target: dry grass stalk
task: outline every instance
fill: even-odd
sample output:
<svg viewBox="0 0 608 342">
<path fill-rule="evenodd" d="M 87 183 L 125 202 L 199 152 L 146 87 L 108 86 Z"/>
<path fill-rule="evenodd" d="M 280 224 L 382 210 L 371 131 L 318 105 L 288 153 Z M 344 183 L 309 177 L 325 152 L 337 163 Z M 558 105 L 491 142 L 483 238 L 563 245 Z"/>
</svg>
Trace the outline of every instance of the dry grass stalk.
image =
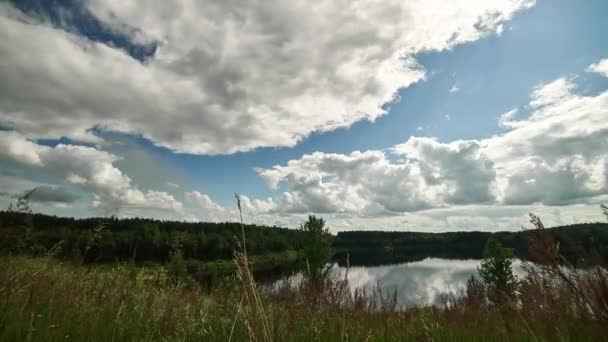
<svg viewBox="0 0 608 342">
<path fill-rule="evenodd" d="M 242 243 L 239 243 L 239 247 L 234 253 L 234 261 L 236 266 L 237 274 L 241 287 L 243 296 L 240 302 L 236 315 L 242 312 L 250 340 L 255 341 L 273 341 L 271 322 L 268 318 L 253 276 L 251 271 L 246 248 L 246 240 L 240 200 L 238 194 L 234 194 L 237 200 L 237 205 L 240 216 L 242 233 Z"/>
<path fill-rule="evenodd" d="M 538 295 L 530 297 L 543 298 L 544 307 L 553 307 L 558 303 L 563 305 L 568 299 L 576 309 L 576 314 L 583 318 L 587 317 L 593 319 L 608 322 L 608 272 L 605 264 L 600 263 L 589 270 L 578 270 L 560 254 L 560 244 L 548 233 L 539 217 L 530 213 L 530 221 L 534 227 L 530 234 L 529 243 L 530 256 L 536 267 L 528 267 L 529 274 L 526 279 L 528 292 L 532 287 L 536 289 Z M 593 257 L 586 254 L 578 254 L 581 258 L 600 260 L 597 256 Z M 606 207 L 602 205 L 602 209 L 606 214 Z M 568 310 L 572 308 L 561 308 Z"/>
</svg>

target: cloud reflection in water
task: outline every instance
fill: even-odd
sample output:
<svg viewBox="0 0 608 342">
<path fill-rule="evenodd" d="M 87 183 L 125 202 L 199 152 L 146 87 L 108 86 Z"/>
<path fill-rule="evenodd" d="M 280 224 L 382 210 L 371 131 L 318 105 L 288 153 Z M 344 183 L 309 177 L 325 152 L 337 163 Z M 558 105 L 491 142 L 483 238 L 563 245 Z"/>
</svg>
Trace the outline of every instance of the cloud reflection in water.
<svg viewBox="0 0 608 342">
<path fill-rule="evenodd" d="M 399 264 L 367 267 L 351 267 L 348 271 L 348 279 L 352 292 L 356 289 L 365 289 L 368 293 L 378 284 L 386 295 L 397 292 L 397 303 L 400 307 L 418 305 L 439 305 L 441 294 L 450 294 L 461 295 L 465 289 L 467 280 L 472 275 L 477 275 L 477 268 L 482 260 L 466 260 L 429 258 L 419 261 Z M 521 261 L 516 260 L 513 267 L 515 275 L 520 277 L 525 274 Z M 345 268 L 334 265 L 333 275 L 340 277 L 344 277 Z"/>
</svg>

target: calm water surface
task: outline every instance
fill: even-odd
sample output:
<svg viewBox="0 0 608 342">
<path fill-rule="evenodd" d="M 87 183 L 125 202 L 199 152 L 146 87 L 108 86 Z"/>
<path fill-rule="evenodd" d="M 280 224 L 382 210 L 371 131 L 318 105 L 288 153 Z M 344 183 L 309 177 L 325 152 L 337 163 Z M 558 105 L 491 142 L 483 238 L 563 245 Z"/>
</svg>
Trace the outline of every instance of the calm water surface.
<svg viewBox="0 0 608 342">
<path fill-rule="evenodd" d="M 461 295 L 465 289 L 467 280 L 473 275 L 477 275 L 477 268 L 480 264 L 481 260 L 470 259 L 466 260 L 434 258 L 427 258 L 420 261 L 378 266 L 351 266 L 347 273 L 347 277 L 352 291 L 356 289 L 365 289 L 368 293 L 376 286 L 380 286 L 384 293 L 391 295 L 396 291 L 398 307 L 404 307 L 418 305 L 441 305 L 441 295 L 448 294 Z M 343 278 L 347 268 L 333 264 L 332 269 L 332 275 Z M 520 277 L 525 275 L 521 261 L 515 260 L 513 266 L 514 274 Z M 295 275 L 289 279 L 290 283 L 301 281 L 301 275 Z"/>
</svg>

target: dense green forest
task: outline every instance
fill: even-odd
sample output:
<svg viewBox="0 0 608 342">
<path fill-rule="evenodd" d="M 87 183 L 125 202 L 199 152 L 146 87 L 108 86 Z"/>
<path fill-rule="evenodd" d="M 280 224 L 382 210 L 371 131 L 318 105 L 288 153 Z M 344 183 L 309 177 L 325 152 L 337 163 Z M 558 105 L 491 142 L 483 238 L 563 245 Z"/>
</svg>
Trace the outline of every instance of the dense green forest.
<svg viewBox="0 0 608 342">
<path fill-rule="evenodd" d="M 194 223 L 134 218 L 121 219 L 113 218 L 92 218 L 80 219 L 4 211 L 0 215 L 0 251 L 16 253 L 43 254 L 52 253 L 57 256 L 82 258 L 84 262 L 103 262 L 132 260 L 138 262 L 150 261 L 163 263 L 169 260 L 172 252 L 179 249 L 185 259 L 193 259 L 207 261 L 222 259 L 231 259 L 241 233 L 241 224 L 233 222 L 217 223 L 198 222 Z M 275 227 L 251 225 L 243 225 L 247 234 L 246 247 L 250 255 L 263 255 L 293 251 L 302 250 L 302 231 Z"/>
<path fill-rule="evenodd" d="M 241 232 L 241 223 L 231 222 L 220 223 L 163 221 L 138 218 L 119 219 L 115 218 L 95 218 L 79 219 L 4 211 L 0 215 L 0 251 L 5 252 L 41 255 L 51 253 L 62 258 L 80 258 L 85 262 L 135 261 L 164 263 L 169 261 L 172 252 L 179 249 L 186 260 L 214 261 L 219 268 L 224 267 L 217 260 L 231 260 Z M 515 255 L 521 258 L 528 258 L 528 230 L 513 232 L 457 232 L 435 233 L 371 231 L 354 231 L 340 232 L 333 238 L 334 260 L 344 264 L 348 253 L 351 265 L 372 265 L 419 260 L 426 257 L 467 258 L 482 258 L 485 244 L 490 237 L 496 237 L 504 246 L 514 249 Z M 301 230 L 245 224 L 247 249 L 251 256 L 273 256 L 277 259 L 297 259 L 296 254 L 303 250 L 305 240 Z M 608 223 L 585 223 L 546 229 L 561 245 L 561 254 L 580 263 L 582 251 L 596 251 L 605 256 L 608 243 Z"/>
<path fill-rule="evenodd" d="M 468 258 L 479 259 L 483 257 L 484 247 L 489 238 L 493 237 L 500 241 L 505 247 L 512 248 L 516 256 L 524 259 L 528 259 L 528 245 L 530 230 L 511 232 L 456 232 L 434 233 L 405 232 L 367 231 L 348 231 L 338 233 L 333 244 L 336 252 L 335 259 L 341 264 L 345 263 L 347 253 L 351 265 L 368 265 L 393 263 L 418 260 L 428 257 L 461 258 Z M 578 263 L 593 263 L 592 254 L 606 256 L 608 252 L 608 223 L 583 223 L 545 229 L 560 245 L 560 254 L 571 261 Z"/>
</svg>

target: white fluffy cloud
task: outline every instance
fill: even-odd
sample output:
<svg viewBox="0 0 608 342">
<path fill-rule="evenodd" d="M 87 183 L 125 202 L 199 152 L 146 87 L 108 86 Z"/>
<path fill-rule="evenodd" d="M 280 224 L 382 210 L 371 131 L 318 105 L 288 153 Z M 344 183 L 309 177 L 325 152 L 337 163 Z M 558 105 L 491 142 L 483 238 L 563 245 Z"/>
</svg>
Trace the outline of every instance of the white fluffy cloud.
<svg viewBox="0 0 608 342">
<path fill-rule="evenodd" d="M 259 174 L 275 189 L 280 181 L 287 181 L 288 190 L 279 197 L 276 210 L 290 212 L 315 212 L 320 213 L 343 212 L 359 213 L 365 215 L 382 215 L 426 209 L 450 205 L 491 202 L 493 198 L 491 185 L 495 176 L 493 165 L 481 152 L 480 143 L 473 141 L 459 141 L 449 144 L 442 144 L 432 139 L 412 137 L 405 143 L 394 148 L 395 153 L 403 156 L 403 160 L 391 161 L 385 152 L 379 151 L 354 152 L 349 155 L 329 154 L 318 152 L 270 169 L 259 169 Z"/>
<path fill-rule="evenodd" d="M 276 205 L 272 199 L 252 199 L 245 195 L 239 195 L 242 210 L 239 214 L 236 203 L 236 199 L 233 207 L 225 207 L 218 204 L 207 194 L 197 191 L 185 192 L 187 218 L 189 220 L 215 222 L 239 221 L 241 212 L 245 223 L 251 223 L 269 225 L 274 225 L 292 227 L 297 227 L 304 219 L 302 215 L 284 215 L 276 211 Z"/>
<path fill-rule="evenodd" d="M 608 77 L 608 58 L 604 59 L 603 59 L 598 62 L 593 64 L 588 67 L 587 71 L 592 72 L 598 73 L 607 77 Z"/>
<path fill-rule="evenodd" d="M 511 129 L 516 128 L 519 124 L 519 122 L 515 120 L 515 117 L 518 111 L 517 109 L 513 109 L 503 114 L 499 117 L 498 123 L 499 127 L 506 129 Z"/>
<path fill-rule="evenodd" d="M 608 194 L 608 91 L 589 96 L 577 95 L 574 78 L 561 78 L 538 87 L 531 93 L 529 105 L 501 115 L 498 124 L 508 132 L 486 139 L 443 143 L 431 138 L 413 137 L 387 151 L 355 151 L 348 155 L 317 152 L 269 169 L 258 169 L 259 174 L 275 189 L 284 181 L 288 190 L 274 199 L 251 199 L 242 195 L 241 200 L 247 222 L 295 227 L 304 220 L 309 212 L 321 213 L 330 223 L 332 231 L 359 229 L 454 230 L 512 230 L 527 222 L 527 212 L 532 211 L 542 216 L 547 225 L 556 225 L 597 220 L 600 215 L 595 205 L 607 201 Z M 205 194 L 190 197 L 202 210 L 196 218 L 219 221 L 238 219 L 238 211 L 219 206 Z M 527 119 L 517 120 L 515 114 L 526 111 Z"/>
<path fill-rule="evenodd" d="M 90 147 L 60 144 L 54 147 L 37 144 L 27 139 L 19 133 L 6 131 L 0 131 L 0 159 L 4 166 L 12 165 L 17 168 L 24 168 L 38 170 L 47 177 L 50 176 L 82 189 L 93 194 L 94 200 L 93 205 L 104 212 L 112 214 L 123 208 L 150 208 L 174 211 L 181 211 L 183 205 L 172 196 L 164 192 L 152 191 L 143 192 L 132 185 L 130 178 L 112 164 L 118 159 L 115 155 Z"/>
<path fill-rule="evenodd" d="M 442 143 L 430 138 L 411 137 L 406 143 L 395 146 L 390 153 L 379 151 L 354 152 L 349 155 L 316 153 L 267 169 L 257 171 L 275 189 L 281 181 L 287 183 L 287 190 L 277 202 L 276 210 L 287 212 L 349 213 L 376 216 L 468 204 L 528 205 L 538 203 L 549 205 L 562 205 L 574 203 L 587 203 L 600 196 L 608 194 L 608 90 L 591 97 L 575 94 L 576 86 L 572 78 L 562 78 L 538 87 L 531 93 L 527 119 L 516 121 L 516 109 L 502 115 L 498 122 L 508 132 L 486 139 Z"/>
<path fill-rule="evenodd" d="M 215 202 L 206 194 L 196 191 L 186 192 L 185 199 L 194 205 L 191 211 L 190 218 L 192 220 L 198 220 L 211 222 L 230 221 L 235 221 L 237 217 L 230 217 L 231 215 L 230 211 Z"/>
<path fill-rule="evenodd" d="M 0 126 L 12 131 L 0 131 L 0 166 L 31 171 L 64 182 L 60 185 L 46 183 L 41 201 L 74 200 L 60 188 L 64 184 L 92 195 L 94 207 L 110 214 L 121 208 L 141 208 L 176 213 L 175 218 L 230 222 L 239 218 L 237 209 L 222 206 L 200 191 L 184 192 L 184 204 L 167 192 L 152 190 L 125 174 L 116 153 L 96 147 L 62 144 L 52 147 L 38 143 L 36 139 L 65 137 L 97 144 L 102 139 L 92 132 L 97 128 L 139 134 L 174 151 L 201 154 L 223 154 L 271 146 L 292 146 L 313 132 L 348 126 L 359 120 L 373 120 L 385 113 L 384 105 L 394 100 L 398 90 L 426 78 L 426 70 L 414 60 L 417 52 L 444 50 L 502 30 L 502 24 L 534 3 L 528 0 L 444 1 L 437 0 L 387 1 L 266 1 L 191 1 L 132 3 L 114 0 L 84 0 L 84 7 L 110 29 L 126 34 L 138 44 L 159 44 L 155 55 L 141 63 L 119 48 L 92 41 L 41 20 L 34 21 L 6 3 L 0 3 Z M 592 95 L 577 95 L 575 78 L 564 77 L 534 89 L 528 105 L 502 114 L 498 123 L 505 133 L 485 139 L 441 142 L 433 138 L 414 137 L 385 151 L 356 151 L 349 154 L 313 153 L 271 168 L 256 170 L 274 190 L 284 183 L 287 190 L 273 198 L 259 199 L 240 196 L 245 221 L 296 227 L 309 212 L 322 213 L 331 223 L 332 229 L 487 229 L 513 229 L 524 221 L 531 204 L 554 225 L 594 216 L 590 210 L 571 203 L 597 203 L 608 198 L 608 91 Z M 608 76 L 608 58 L 588 66 L 587 71 Z M 164 173 L 159 173 L 163 187 L 178 191 L 174 184 L 164 182 Z M 132 172 L 128 174 L 138 181 L 142 176 Z"/>
<path fill-rule="evenodd" d="M 274 198 L 258 199 L 240 196 L 245 222 L 296 227 L 310 212 L 321 213 L 330 222 L 333 231 L 348 229 L 399 229 L 452 230 L 475 229 L 514 229 L 526 221 L 526 213 L 531 209 L 547 218 L 547 224 L 562 224 L 597 218 L 599 211 L 588 206 L 571 205 L 575 203 L 597 204 L 608 199 L 608 91 L 590 95 L 576 94 L 575 78 L 562 78 L 538 87 L 531 93 L 529 105 L 511 111 L 499 117 L 499 123 L 506 133 L 480 140 L 461 140 L 445 143 L 432 138 L 412 137 L 405 142 L 384 151 L 356 151 L 349 154 L 337 154 L 317 152 L 268 169 L 257 169 L 258 173 L 275 190 L 284 182 L 287 190 Z M 181 219 L 215 221 L 233 221 L 239 218 L 237 208 L 223 207 L 206 194 L 197 191 L 185 192 L 185 206 L 168 193 L 151 190 L 143 192 L 133 185 L 130 178 L 116 167 L 117 156 L 91 147 L 60 144 L 54 147 L 39 144 L 14 131 L 0 131 L 0 162 L 19 168 L 39 170 L 47 176 L 53 176 L 93 194 L 95 206 L 109 212 L 118 208 L 141 207 L 167 210 L 179 213 Z"/>
<path fill-rule="evenodd" d="M 144 63 L 135 60 L 121 49 L 95 42 L 44 23 L 33 23 L 6 3 L 0 4 L 0 79 L 4 80 L 0 93 L 0 123 L 32 138 L 56 138 L 64 136 L 83 141 L 98 141 L 89 130 L 94 127 L 140 134 L 157 144 L 177 151 L 201 154 L 229 153 L 267 146 L 292 146 L 314 131 L 328 131 L 363 119 L 372 120 L 385 113 L 382 105 L 395 99 L 397 90 L 425 78 L 425 72 L 413 57 L 417 52 L 447 49 L 497 31 L 518 12 L 534 4 L 528 0 L 442 1 L 438 0 L 388 1 L 289 1 L 190 1 L 130 3 L 122 1 L 84 1 L 86 9 L 111 29 L 125 33 L 136 42 L 159 44 L 155 55 Z"/>
<path fill-rule="evenodd" d="M 584 201 L 588 198 L 608 193 L 608 154 L 608 90 L 594 96 L 577 95 L 573 91 L 576 87 L 572 79 L 562 78 L 537 88 L 531 96 L 531 113 L 527 119 L 511 123 L 513 129 L 503 135 L 484 140 L 485 152 L 496 165 L 498 194 L 497 198 L 500 202 L 508 204 L 524 204 L 540 202 L 550 205 Z"/>
<path fill-rule="evenodd" d="M 186 198 L 193 202 L 197 204 L 197 206 L 203 209 L 210 211 L 220 211 L 224 209 L 216 203 L 206 194 L 196 191 L 186 193 Z"/>
</svg>

